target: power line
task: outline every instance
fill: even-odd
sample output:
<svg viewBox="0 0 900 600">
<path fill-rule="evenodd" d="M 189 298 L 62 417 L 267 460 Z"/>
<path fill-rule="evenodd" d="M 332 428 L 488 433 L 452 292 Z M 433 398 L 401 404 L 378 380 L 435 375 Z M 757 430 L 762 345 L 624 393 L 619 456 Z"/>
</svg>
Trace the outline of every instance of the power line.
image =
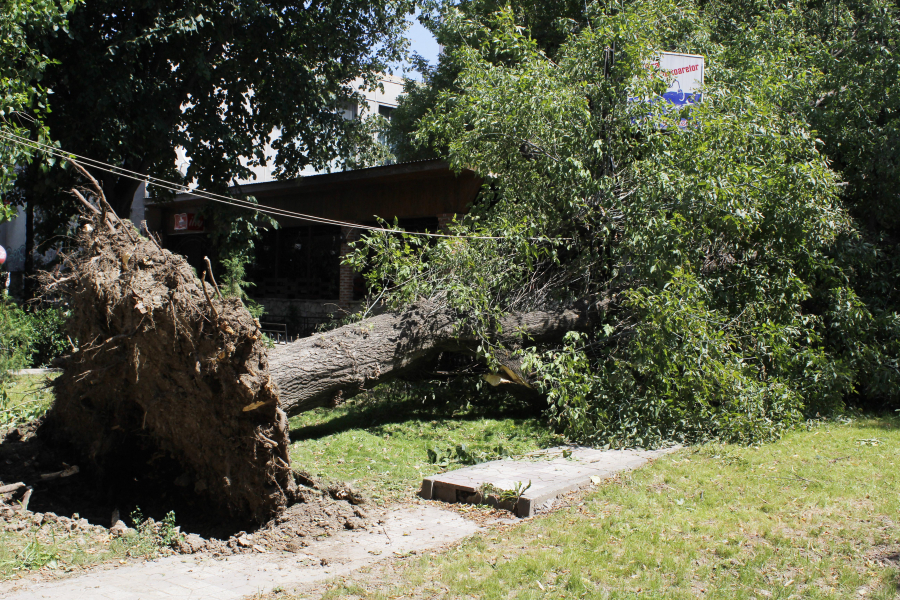
<svg viewBox="0 0 900 600">
<path fill-rule="evenodd" d="M 420 232 L 407 232 L 402 230 L 362 225 L 260 205 L 244 200 L 207 191 L 199 188 L 189 189 L 183 185 L 155 177 L 143 174 L 84 156 L 62 150 L 15 134 L 0 128 L 0 136 L 10 142 L 50 154 L 61 159 L 77 158 L 86 165 L 104 172 L 138 181 L 177 193 L 189 193 L 203 199 L 223 204 L 235 206 L 274 216 L 279 216 L 321 224 L 334 225 L 363 230 L 442 238 L 495 240 L 508 239 L 508 236 L 473 236 Z M 549 238 L 529 237 L 529 241 L 549 241 Z"/>
</svg>

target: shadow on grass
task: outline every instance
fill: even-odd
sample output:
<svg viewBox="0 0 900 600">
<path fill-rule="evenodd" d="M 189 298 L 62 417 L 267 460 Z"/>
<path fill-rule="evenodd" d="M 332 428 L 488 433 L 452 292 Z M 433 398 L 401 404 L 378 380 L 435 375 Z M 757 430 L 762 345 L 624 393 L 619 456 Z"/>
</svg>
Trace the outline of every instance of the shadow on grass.
<svg viewBox="0 0 900 600">
<path fill-rule="evenodd" d="M 290 442 L 318 439 L 353 429 L 377 430 L 380 426 L 411 421 L 470 421 L 485 418 L 502 419 L 507 418 L 522 419 L 540 417 L 540 408 L 531 403 L 519 400 L 503 392 L 477 390 L 470 381 L 446 385 L 394 382 L 362 394 L 343 407 L 335 409 L 318 409 L 325 411 L 322 422 L 293 428 L 290 432 Z"/>
<path fill-rule="evenodd" d="M 884 430 L 893 430 L 900 429 L 900 417 L 898 417 L 898 413 L 893 411 L 876 414 L 866 414 L 857 418 L 861 421 L 868 427 Z"/>
</svg>

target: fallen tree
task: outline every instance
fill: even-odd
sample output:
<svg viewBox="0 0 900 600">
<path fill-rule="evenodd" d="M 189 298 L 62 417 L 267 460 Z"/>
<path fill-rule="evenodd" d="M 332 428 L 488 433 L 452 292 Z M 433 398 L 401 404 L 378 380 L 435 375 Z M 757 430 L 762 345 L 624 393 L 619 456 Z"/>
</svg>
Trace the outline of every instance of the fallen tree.
<svg viewBox="0 0 900 600">
<path fill-rule="evenodd" d="M 431 365 L 442 352 L 474 354 L 483 340 L 461 325 L 459 317 L 453 310 L 434 302 L 422 301 L 403 311 L 386 313 L 324 333 L 301 339 L 270 353 L 269 364 L 272 375 L 278 385 L 282 409 L 289 415 L 334 403 L 336 397 L 347 398 L 384 380 L 394 378 L 416 377 L 422 369 Z M 585 328 L 588 322 L 587 310 L 561 309 L 557 311 L 534 311 L 501 319 L 497 330 L 502 332 L 492 342 L 503 345 L 513 344 L 525 337 L 534 342 L 561 339 L 567 331 Z M 519 370 L 515 360 L 506 356 L 500 367 L 504 375 L 503 380 L 515 386 L 530 388 L 526 376 Z"/>
<path fill-rule="evenodd" d="M 567 331 L 587 326 L 587 310 L 536 311 L 501 319 L 496 340 L 479 339 L 451 310 L 434 302 L 422 301 L 400 312 L 385 313 L 269 351 L 259 325 L 238 299 L 223 297 L 206 271 L 199 280 L 184 258 L 163 249 L 154 239 L 141 236 L 128 221 L 119 220 L 104 200 L 100 187 L 92 179 L 93 187 L 73 191 L 84 205 L 74 247 L 54 273 L 43 274 L 44 293 L 66 295 L 73 310 L 67 333 L 80 344 L 58 361 L 64 372 L 53 382 L 56 398 L 42 429 L 48 438 L 68 443 L 80 456 L 81 465 L 111 486 L 156 471 L 161 483 L 188 487 L 205 505 L 226 516 L 263 522 L 294 500 L 298 492 L 289 458 L 287 416 L 353 396 L 385 379 L 422 376 L 443 352 L 473 354 L 486 342 L 511 345 L 525 335 L 535 341 L 561 338 Z M 499 350 L 497 362 L 503 375 L 493 377 L 534 394 L 513 358 Z M 98 199 L 96 207 L 85 198 L 88 194 Z"/>
</svg>

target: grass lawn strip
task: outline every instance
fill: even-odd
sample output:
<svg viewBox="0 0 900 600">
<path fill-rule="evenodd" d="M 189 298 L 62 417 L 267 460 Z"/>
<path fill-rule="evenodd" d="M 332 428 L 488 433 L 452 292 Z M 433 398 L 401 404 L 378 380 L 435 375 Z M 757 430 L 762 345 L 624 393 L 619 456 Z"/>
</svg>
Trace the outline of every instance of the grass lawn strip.
<svg viewBox="0 0 900 600">
<path fill-rule="evenodd" d="M 423 478 L 454 468 L 507 456 L 517 456 L 561 443 L 561 438 L 549 432 L 547 425 L 538 418 L 518 417 L 516 407 L 494 409 L 461 402 L 424 402 L 398 385 L 391 388 L 382 388 L 333 409 L 320 409 L 303 414 L 291 420 L 291 461 L 294 466 L 330 483 L 347 482 L 376 504 L 381 506 L 416 496 Z"/>
<path fill-rule="evenodd" d="M 374 571 L 335 583 L 324 593 L 326 598 L 549 598 L 811 598 L 855 598 L 894 599 L 898 597 L 900 549 L 900 485 L 900 419 L 886 418 L 824 424 L 807 431 L 795 431 L 777 443 L 756 447 L 712 445 L 682 451 L 598 487 L 559 512 L 474 537 L 443 554 L 405 559 L 382 568 L 391 571 L 390 578 Z"/>
<path fill-rule="evenodd" d="M 17 424 L 30 421 L 43 415 L 49 407 L 53 398 L 52 392 L 49 388 L 50 381 L 58 375 L 54 374 L 41 375 L 23 375 L 15 376 L 6 391 L 5 398 L 0 392 L 0 428 L 12 427 Z"/>
</svg>

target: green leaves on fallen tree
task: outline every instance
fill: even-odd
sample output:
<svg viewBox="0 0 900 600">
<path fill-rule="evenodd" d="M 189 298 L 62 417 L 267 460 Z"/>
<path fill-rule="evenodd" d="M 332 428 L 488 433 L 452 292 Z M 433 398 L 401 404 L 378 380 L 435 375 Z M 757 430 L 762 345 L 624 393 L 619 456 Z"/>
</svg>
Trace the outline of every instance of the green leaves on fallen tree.
<svg viewBox="0 0 900 600">
<path fill-rule="evenodd" d="M 375 235 L 367 238 L 356 259 L 381 297 L 400 305 L 419 295 L 443 300 L 459 310 L 486 340 L 482 350 L 488 359 L 497 352 L 490 342 L 496 315 L 539 305 L 580 303 L 596 307 L 598 325 L 558 346 L 533 348 L 523 353 L 525 367 L 548 398 L 551 420 L 573 439 L 613 445 L 714 438 L 749 441 L 771 438 L 805 417 L 839 411 L 847 399 L 873 388 L 897 402 L 900 379 L 887 335 L 900 333 L 895 315 L 872 313 L 854 290 L 854 261 L 836 249 L 859 246 L 856 224 L 839 197 L 839 181 L 803 108 L 827 78 L 801 44 L 808 32 L 785 26 L 798 18 L 796 11 L 772 11 L 725 37 L 718 17 L 687 0 L 592 4 L 586 10 L 587 25 L 573 32 L 550 58 L 524 30 L 512 11 L 502 9 L 479 21 L 454 8 L 445 9 L 443 27 L 467 41 L 448 50 L 460 71 L 453 87 L 444 91 L 419 125 L 419 142 L 447 148 L 453 166 L 474 168 L 488 179 L 487 192 L 452 232 L 503 239 L 448 239 L 408 252 L 395 236 Z M 704 102 L 691 108 L 666 111 L 658 97 L 662 75 L 646 66 L 663 49 L 707 56 Z"/>
</svg>

